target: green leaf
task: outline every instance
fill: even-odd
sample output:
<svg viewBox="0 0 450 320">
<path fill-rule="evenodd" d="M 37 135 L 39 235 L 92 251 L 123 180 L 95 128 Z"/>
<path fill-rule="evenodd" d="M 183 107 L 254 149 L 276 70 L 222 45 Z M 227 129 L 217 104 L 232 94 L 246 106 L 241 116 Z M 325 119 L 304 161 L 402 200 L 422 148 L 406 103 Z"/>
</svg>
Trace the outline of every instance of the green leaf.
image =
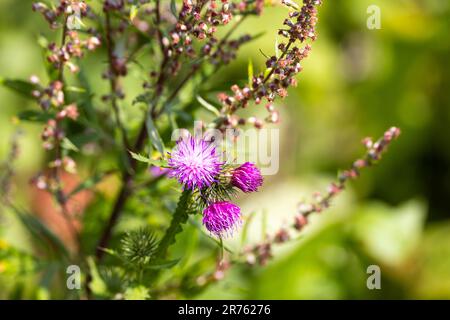
<svg viewBox="0 0 450 320">
<path fill-rule="evenodd" d="M 218 117 L 220 116 L 220 114 L 219 110 L 208 102 L 198 95 L 196 97 L 199 103 L 206 109 L 211 112 Z"/>
<path fill-rule="evenodd" d="M 69 256 L 68 250 L 60 239 L 44 224 L 34 215 L 18 208 L 12 207 L 16 214 L 22 224 L 28 231 L 46 251 L 49 251 L 55 253 L 60 256 L 65 257 Z"/>
<path fill-rule="evenodd" d="M 253 81 L 254 73 L 253 63 L 251 59 L 249 59 L 248 66 L 248 84 L 251 89 Z"/>
<path fill-rule="evenodd" d="M 112 249 L 106 248 L 99 248 L 99 249 L 107 254 L 108 254 L 116 258 L 117 258 L 123 262 L 126 263 L 126 260 L 116 251 Z"/>
<path fill-rule="evenodd" d="M 178 18 L 178 15 L 176 6 L 176 2 L 175 0 L 171 0 L 170 5 L 170 9 L 172 14 L 177 18 Z"/>
<path fill-rule="evenodd" d="M 251 222 L 253 219 L 255 215 L 255 212 L 251 212 L 253 213 L 250 213 L 244 223 L 244 225 L 242 229 L 241 245 L 242 247 L 245 243 L 247 239 L 249 227 Z"/>
<path fill-rule="evenodd" d="M 131 287 L 127 288 L 125 292 L 124 291 L 124 296 L 125 300 L 148 300 L 150 297 L 148 290 L 145 286 L 139 285 L 141 286 Z"/>
<path fill-rule="evenodd" d="M 275 57 L 278 59 L 280 55 L 279 52 L 279 47 L 278 49 L 279 44 L 279 40 L 277 35 L 275 41 Z"/>
<path fill-rule="evenodd" d="M 32 99 L 32 92 L 35 88 L 35 85 L 27 81 L 21 80 L 15 80 L 0 78 L 0 85 L 12 90 L 21 95 L 28 98 Z"/>
<path fill-rule="evenodd" d="M 164 149 L 164 144 L 154 123 L 151 115 L 148 115 L 146 121 L 146 125 L 148 136 L 152 144 L 157 151 L 160 152 L 163 157 L 164 157 L 165 153 Z"/>
<path fill-rule="evenodd" d="M 86 89 L 79 87 L 73 86 L 69 86 L 64 89 L 69 92 L 82 93 L 86 93 Z"/>
<path fill-rule="evenodd" d="M 131 153 L 132 158 L 140 162 L 143 162 L 152 165 L 160 167 L 167 167 L 167 161 L 163 160 L 154 160 L 147 157 L 143 155 L 129 151 L 130 155 Z"/>
<path fill-rule="evenodd" d="M 146 268 L 144 269 L 152 269 L 156 270 L 161 269 L 167 269 L 172 267 L 179 263 L 180 259 L 176 259 L 174 260 L 170 260 L 166 261 L 162 260 L 158 261 L 152 261 L 144 267 Z"/>
<path fill-rule="evenodd" d="M 265 210 L 263 210 L 262 214 L 262 218 L 261 231 L 263 240 L 266 240 L 267 236 L 267 211 Z"/>
<path fill-rule="evenodd" d="M 79 152 L 79 148 L 69 139 L 66 137 L 62 140 L 61 145 L 61 146 L 63 149 L 70 150 L 75 152 Z"/>
<path fill-rule="evenodd" d="M 24 110 L 17 115 L 20 120 L 34 122 L 46 123 L 49 119 L 53 118 L 51 114 L 49 113 L 39 111 L 35 110 Z"/>
<path fill-rule="evenodd" d="M 105 283 L 101 277 L 99 273 L 96 265 L 93 258 L 88 256 L 87 261 L 92 279 L 90 283 L 89 282 L 89 286 L 91 290 L 95 295 L 102 296 L 106 296 L 108 293 L 107 287 Z"/>
</svg>

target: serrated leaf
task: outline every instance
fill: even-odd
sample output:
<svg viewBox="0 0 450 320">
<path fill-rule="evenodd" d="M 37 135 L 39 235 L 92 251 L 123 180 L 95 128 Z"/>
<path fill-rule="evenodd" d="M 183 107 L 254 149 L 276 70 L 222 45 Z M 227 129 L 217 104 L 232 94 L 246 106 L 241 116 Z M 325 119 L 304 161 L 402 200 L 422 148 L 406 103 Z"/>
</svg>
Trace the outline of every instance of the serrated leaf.
<svg viewBox="0 0 450 320">
<path fill-rule="evenodd" d="M 208 102 L 198 95 L 197 94 L 196 98 L 199 103 L 207 110 L 211 112 L 218 117 L 220 116 L 220 114 L 219 110 Z"/>
<path fill-rule="evenodd" d="M 0 78 L 0 85 L 4 86 L 6 88 L 10 89 L 23 96 L 32 99 L 32 92 L 35 88 L 35 85 L 27 81 L 21 80 L 16 80 Z"/>
<path fill-rule="evenodd" d="M 190 207 L 190 203 L 192 196 L 192 192 L 186 188 L 181 195 L 178 202 L 177 207 L 173 215 L 171 223 L 169 227 L 166 231 L 158 246 L 154 255 L 154 258 L 158 261 L 165 258 L 168 249 L 175 241 L 176 235 L 182 231 L 182 226 L 188 221 L 189 214 L 194 213 Z"/>
<path fill-rule="evenodd" d="M 165 153 L 164 149 L 164 144 L 154 123 L 151 115 L 148 115 L 146 121 L 147 134 L 154 148 L 164 157 Z"/>
</svg>

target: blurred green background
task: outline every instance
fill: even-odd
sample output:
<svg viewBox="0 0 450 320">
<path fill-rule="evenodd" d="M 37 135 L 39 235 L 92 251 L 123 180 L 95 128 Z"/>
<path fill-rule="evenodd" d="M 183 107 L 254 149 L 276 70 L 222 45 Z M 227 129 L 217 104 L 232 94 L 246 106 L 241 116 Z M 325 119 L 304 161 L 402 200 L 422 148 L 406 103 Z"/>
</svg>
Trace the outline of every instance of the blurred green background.
<svg viewBox="0 0 450 320">
<path fill-rule="evenodd" d="M 450 57 L 450 2 L 439 0 L 325 0 L 319 14 L 318 37 L 299 77 L 299 87 L 289 90 L 289 97 L 277 105 L 281 113 L 281 153 L 279 174 L 267 178 L 262 192 L 241 200 L 243 212 L 255 212 L 259 218 L 264 211 L 271 228 L 280 227 L 295 211 L 297 201 L 317 190 L 323 190 L 340 168 L 345 168 L 364 151 L 359 141 L 366 136 L 378 137 L 391 125 L 401 127 L 402 135 L 392 145 L 379 166 L 366 170 L 358 181 L 354 182 L 329 210 L 313 218 L 302 239 L 276 249 L 277 257 L 264 268 L 235 268 L 227 279 L 203 292 L 198 298 L 272 298 L 276 299 L 355 298 L 450 298 Z M 31 74 L 43 75 L 42 56 L 36 38 L 39 32 L 48 33 L 47 27 L 41 16 L 31 13 L 31 1 L 1 0 L 0 5 L 0 77 L 28 79 Z M 216 82 L 227 86 L 247 77 L 247 64 L 250 58 L 256 69 L 262 69 L 265 59 L 260 50 L 269 55 L 273 53 L 276 32 L 287 12 L 284 7 L 266 8 L 262 18 L 249 18 L 241 29 L 251 33 L 266 32 L 258 40 L 242 48 L 239 59 L 216 75 Z M 19 123 L 24 132 L 20 140 L 21 154 L 17 164 L 19 197 L 26 199 L 27 181 L 43 166 L 45 158 L 40 141 L 40 125 Z M 18 127 L 13 118 L 20 110 L 36 108 L 32 101 L 26 100 L 0 87 L 0 159 L 5 159 L 9 146 L 9 139 Z M 367 290 L 367 267 L 373 264 L 379 265 L 382 273 L 382 290 Z M 367 7 L 373 3 L 381 8 L 381 30 L 370 30 L 366 27 Z M 101 80 L 102 62 L 91 58 L 87 63 L 98 72 L 94 85 L 100 92 L 108 86 Z M 8 276 L 4 260 L 0 265 L 0 298 L 11 296 L 6 286 Z M 22 233 L 6 230 L 4 238 L 27 247 Z M 260 226 L 256 222 L 250 231 L 252 240 L 260 237 Z M 140 81 L 131 75 L 130 85 L 138 92 Z M 3 226 L 14 226 L 13 222 L 6 220 Z"/>
</svg>

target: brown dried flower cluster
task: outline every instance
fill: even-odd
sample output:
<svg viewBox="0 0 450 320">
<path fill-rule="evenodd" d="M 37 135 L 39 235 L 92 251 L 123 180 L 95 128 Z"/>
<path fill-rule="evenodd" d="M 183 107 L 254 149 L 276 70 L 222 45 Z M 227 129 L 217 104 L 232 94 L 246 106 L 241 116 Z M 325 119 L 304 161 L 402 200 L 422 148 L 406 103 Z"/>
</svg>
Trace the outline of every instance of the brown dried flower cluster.
<svg viewBox="0 0 450 320">
<path fill-rule="evenodd" d="M 216 124 L 218 128 L 231 128 L 248 123 L 259 129 L 263 126 L 263 121 L 252 117 L 248 119 L 243 119 L 236 115 L 236 111 L 241 108 L 246 108 L 252 100 L 256 105 L 262 103 L 265 99 L 267 102 L 266 109 L 269 113 L 265 121 L 271 123 L 277 123 L 279 120 L 279 115 L 272 103 L 277 97 L 283 98 L 287 96 L 287 89 L 292 86 L 296 86 L 297 82 L 295 76 L 302 70 L 301 61 L 307 57 L 311 49 L 310 45 L 299 46 L 307 40 L 315 41 L 316 37 L 316 33 L 315 26 L 317 22 L 317 6 L 321 4 L 321 0 L 305 0 L 301 8 L 292 2 L 288 1 L 283 1 L 284 4 L 289 6 L 295 10 L 289 14 L 289 19 L 284 20 L 284 24 L 287 28 L 279 30 L 279 34 L 287 39 L 287 43 L 281 43 L 278 45 L 279 55 L 269 57 L 266 61 L 267 70 L 253 77 L 251 86 L 245 86 L 241 88 L 237 85 L 231 86 L 232 95 L 221 93 L 218 97 L 223 107 L 221 111 L 221 118 L 217 119 Z"/>
</svg>

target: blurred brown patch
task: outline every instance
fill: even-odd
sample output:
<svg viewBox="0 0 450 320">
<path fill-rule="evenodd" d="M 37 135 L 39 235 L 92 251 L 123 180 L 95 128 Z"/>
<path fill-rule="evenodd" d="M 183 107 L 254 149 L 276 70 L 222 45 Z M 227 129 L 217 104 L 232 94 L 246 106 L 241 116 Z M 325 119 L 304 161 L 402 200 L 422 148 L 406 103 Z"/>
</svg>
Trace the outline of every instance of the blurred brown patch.
<svg viewBox="0 0 450 320">
<path fill-rule="evenodd" d="M 75 231 L 80 232 L 82 228 L 81 219 L 85 209 L 92 199 L 93 196 L 92 191 L 86 190 L 80 191 L 69 199 L 67 203 L 67 210 L 69 214 L 69 219 L 65 218 L 60 207 L 52 195 L 45 190 L 41 190 L 32 185 L 31 196 L 31 205 L 33 210 L 52 231 L 62 240 L 69 250 L 73 252 L 77 250 L 79 245 L 77 240 L 77 236 Z M 78 175 L 60 172 L 60 177 L 63 187 L 64 194 L 68 194 L 78 186 L 82 180 Z M 71 223 L 73 227 L 68 224 Z"/>
</svg>

